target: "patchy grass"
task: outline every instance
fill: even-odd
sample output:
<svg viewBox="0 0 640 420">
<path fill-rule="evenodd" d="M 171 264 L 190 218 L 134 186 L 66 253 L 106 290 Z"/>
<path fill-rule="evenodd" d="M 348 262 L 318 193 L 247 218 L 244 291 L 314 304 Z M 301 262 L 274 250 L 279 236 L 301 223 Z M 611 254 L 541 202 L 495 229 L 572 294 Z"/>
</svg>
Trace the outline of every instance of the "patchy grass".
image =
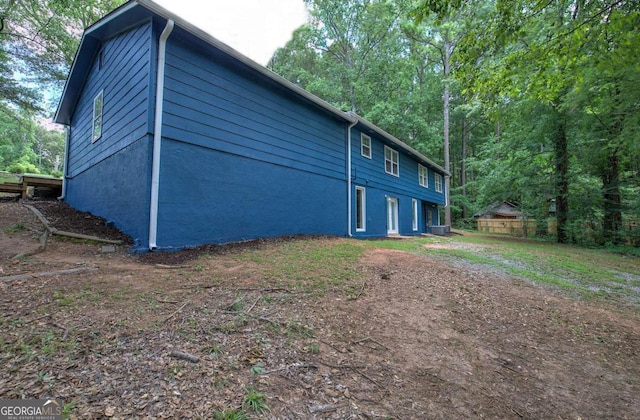
<svg viewBox="0 0 640 420">
<path fill-rule="evenodd" d="M 27 229 L 24 223 L 18 222 L 17 222 L 8 227 L 3 230 L 6 234 L 18 233 L 23 231 Z"/>
<path fill-rule="evenodd" d="M 351 281 L 358 276 L 357 261 L 365 249 L 365 244 L 357 241 L 333 241 L 329 242 L 316 239 L 298 239 L 267 249 L 245 251 L 237 256 L 240 261 L 250 261 L 260 265 L 265 280 L 278 286 L 311 293 L 324 293 L 327 289 L 334 287 L 349 292 L 353 285 Z"/>
<path fill-rule="evenodd" d="M 538 242 L 469 235 L 449 238 L 426 237 L 367 241 L 335 238 L 301 238 L 220 254 L 207 255 L 180 267 L 138 266 L 123 258 L 118 265 L 94 257 L 102 268 L 93 274 L 13 282 L 5 291 L 7 297 L 0 301 L 0 360 L 10 378 L 0 384 L 0 395 L 12 398 L 46 395 L 66 395 L 65 413 L 74 418 L 129 418 L 171 416 L 220 419 L 338 417 L 358 415 L 363 403 L 370 407 L 361 416 L 419 418 L 426 417 L 426 411 L 414 411 L 414 402 L 429 406 L 443 393 L 458 392 L 455 402 L 469 397 L 469 390 L 481 390 L 473 398 L 483 398 L 484 390 L 502 380 L 493 360 L 468 375 L 466 361 L 480 362 L 475 345 L 451 344 L 452 325 L 458 338 L 473 337 L 465 343 L 483 343 L 491 354 L 503 354 L 517 347 L 523 361 L 548 356 L 523 343 L 542 342 L 540 346 L 562 356 L 555 343 L 566 343 L 571 361 L 574 354 L 587 354 L 599 359 L 615 357 L 617 365 L 638 366 L 629 347 L 618 347 L 633 334 L 568 314 L 572 304 L 560 299 L 548 307 L 546 301 L 513 300 L 510 291 L 524 286 L 503 275 L 494 275 L 507 281 L 493 280 L 494 270 L 579 295 L 631 298 L 639 279 L 638 260 L 609 253 Z M 465 367 L 455 375 L 472 379 L 495 375 L 485 382 L 465 382 L 464 390 L 429 371 L 432 365 L 450 373 L 459 359 Z M 573 347 L 592 336 L 616 342 L 615 353 L 596 353 Z M 476 271 L 492 268 L 488 283 L 475 283 L 463 272 L 433 261 L 447 260 Z M 536 382 L 546 387 L 555 365 L 537 378 L 531 373 L 499 395 L 512 396 L 512 391 Z M 383 248 L 413 253 L 380 252 L 378 263 L 362 257 L 365 252 Z M 418 336 L 424 323 L 428 321 L 428 341 L 414 341 L 410 350 L 403 350 L 407 342 Z M 486 412 L 484 417 L 507 418 L 514 412 L 507 407 L 503 412 Z M 198 357 L 199 363 L 170 356 L 174 350 Z M 472 407 L 492 407 L 493 400 L 481 400 Z M 444 417 L 455 409 L 448 406 L 435 416 Z M 562 327 L 570 332 L 571 341 L 558 333 Z M 592 288 L 606 286 L 613 291 L 598 292 Z M 539 389 L 527 389 L 527 395 L 540 395 Z M 453 417 L 471 418 L 471 410 Z M 545 332 L 523 328 L 525 322 Z M 532 418 L 549 417 L 530 412 Z M 440 366 L 435 361 L 447 356 Z M 423 397 L 423 389 L 433 393 Z M 383 400 L 387 408 L 375 404 Z"/>
<path fill-rule="evenodd" d="M 406 250 L 417 247 L 429 254 L 442 256 L 447 259 L 455 258 L 490 266 L 518 277 L 538 284 L 554 286 L 590 298 L 612 298 L 621 299 L 635 303 L 640 303 L 640 257 L 612 252 L 606 249 L 595 249 L 559 244 L 538 240 L 528 240 L 497 235 L 481 235 L 468 233 L 464 235 L 438 239 L 436 243 L 442 246 L 428 247 L 433 243 L 433 238 L 411 240 L 402 247 Z"/>
<path fill-rule="evenodd" d="M 418 237 L 410 239 L 354 240 L 325 241 L 316 239 L 301 239 L 284 243 L 268 249 L 248 250 L 236 256 L 241 261 L 251 261 L 260 265 L 264 279 L 271 284 L 303 292 L 324 294 L 329 288 L 337 288 L 352 296 L 357 290 L 357 261 L 365 250 L 379 248 L 391 249 L 414 253 L 439 256 L 451 261 L 462 260 L 491 267 L 531 282 L 560 289 L 570 293 L 588 298 L 618 298 L 635 303 L 640 303 L 640 257 L 612 252 L 606 249 L 594 249 L 558 244 L 541 240 L 515 238 L 498 235 L 483 235 L 468 233 L 463 236 L 441 237 Z"/>
<path fill-rule="evenodd" d="M 243 409 L 249 412 L 259 414 L 265 414 L 270 411 L 268 406 L 265 400 L 265 395 L 262 393 L 257 391 L 250 386 L 246 391 L 243 403 Z"/>
</svg>

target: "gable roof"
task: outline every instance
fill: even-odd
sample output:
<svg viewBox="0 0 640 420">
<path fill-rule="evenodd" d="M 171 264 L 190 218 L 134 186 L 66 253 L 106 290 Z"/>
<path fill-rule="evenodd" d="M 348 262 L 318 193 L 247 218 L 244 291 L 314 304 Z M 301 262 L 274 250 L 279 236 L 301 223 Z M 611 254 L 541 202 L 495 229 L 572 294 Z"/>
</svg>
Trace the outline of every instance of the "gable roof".
<svg viewBox="0 0 640 420">
<path fill-rule="evenodd" d="M 477 212 L 472 216 L 475 218 L 486 216 L 497 216 L 513 218 L 520 217 L 523 215 L 522 213 L 515 204 L 505 201 L 499 201 L 493 203 L 482 210 Z"/>
<path fill-rule="evenodd" d="M 414 157 L 446 175 L 450 175 L 447 171 L 402 141 L 354 113 L 341 110 L 254 61 L 182 18 L 150 0 L 130 0 L 89 27 L 84 32 L 68 77 L 53 121 L 60 124 L 69 125 L 74 109 L 81 94 L 84 82 L 102 42 L 139 24 L 144 21 L 158 17 L 168 20 L 173 20 L 175 25 L 208 45 L 222 52 L 232 59 L 267 78 L 288 91 L 308 101 L 338 118 L 347 122 L 361 124 Z"/>
</svg>

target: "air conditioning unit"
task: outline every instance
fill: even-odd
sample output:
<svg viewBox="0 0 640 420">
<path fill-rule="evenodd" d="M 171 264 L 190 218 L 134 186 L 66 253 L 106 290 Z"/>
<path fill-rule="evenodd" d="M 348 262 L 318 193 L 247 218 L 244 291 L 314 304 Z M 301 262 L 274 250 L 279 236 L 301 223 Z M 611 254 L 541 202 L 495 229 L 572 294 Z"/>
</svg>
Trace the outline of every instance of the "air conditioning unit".
<svg viewBox="0 0 640 420">
<path fill-rule="evenodd" d="M 446 236 L 450 234 L 450 226 L 448 225 L 442 225 L 438 226 L 432 226 L 431 229 L 431 233 L 435 235 L 442 236 Z"/>
</svg>

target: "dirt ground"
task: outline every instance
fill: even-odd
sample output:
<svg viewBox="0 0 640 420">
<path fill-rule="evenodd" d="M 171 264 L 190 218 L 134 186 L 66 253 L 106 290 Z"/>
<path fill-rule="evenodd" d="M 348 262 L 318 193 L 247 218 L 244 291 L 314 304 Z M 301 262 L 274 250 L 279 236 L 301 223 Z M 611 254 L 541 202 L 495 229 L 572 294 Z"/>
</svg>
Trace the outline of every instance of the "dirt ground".
<svg viewBox="0 0 640 420">
<path fill-rule="evenodd" d="M 362 419 L 368 418 L 429 419 L 473 418 L 560 419 L 640 419 L 640 313 L 636 307 L 604 301 L 573 299 L 470 263 L 450 265 L 432 257 L 385 249 L 368 248 L 357 262 L 357 279 L 346 287 L 334 286 L 320 292 L 292 288 L 290 282 L 269 278 L 260 264 L 246 256 L 252 249 L 267 256 L 299 238 L 281 239 L 227 247 L 209 247 L 180 253 L 131 256 L 124 244 L 113 249 L 100 244 L 50 237 L 44 250 L 37 248 L 44 229 L 36 217 L 18 202 L 0 201 L 0 323 L 1 357 L 0 398 L 62 398 L 72 418 L 212 418 L 214 414 L 238 409 L 252 417 L 304 419 L 311 418 Z M 116 239 L 124 239 L 98 219 L 72 211 L 59 203 L 34 203 L 57 228 Z M 316 238 L 314 243 L 329 247 L 352 243 L 341 238 Z M 183 358 L 175 350 L 197 357 L 197 364 Z M 71 274 L 54 274 L 68 269 L 81 269 Z M 261 412 L 259 400 L 269 407 Z"/>
</svg>

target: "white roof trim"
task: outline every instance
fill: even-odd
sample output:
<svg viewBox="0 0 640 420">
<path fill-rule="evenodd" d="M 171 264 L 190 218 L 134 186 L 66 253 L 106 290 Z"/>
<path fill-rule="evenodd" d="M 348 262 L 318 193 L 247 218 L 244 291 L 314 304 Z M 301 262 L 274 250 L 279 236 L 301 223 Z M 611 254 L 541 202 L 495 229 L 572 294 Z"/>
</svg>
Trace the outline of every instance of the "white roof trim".
<svg viewBox="0 0 640 420">
<path fill-rule="evenodd" d="M 84 31 L 85 35 L 90 33 L 96 30 L 109 23 L 114 19 L 122 14 L 126 13 L 129 10 L 137 6 L 135 2 L 130 2 L 132 3 L 127 3 L 123 5 L 118 9 L 116 9 L 111 13 L 101 19 L 89 27 Z"/>
<path fill-rule="evenodd" d="M 280 84 L 291 90 L 339 117 L 348 121 L 353 122 L 351 117 L 327 102 L 305 90 L 263 66 L 257 63 L 241 53 L 194 25 L 154 2 L 150 0 L 136 0 L 136 2 L 160 16 L 164 18 L 173 20 L 180 27 L 248 66 L 270 78 Z"/>
</svg>

